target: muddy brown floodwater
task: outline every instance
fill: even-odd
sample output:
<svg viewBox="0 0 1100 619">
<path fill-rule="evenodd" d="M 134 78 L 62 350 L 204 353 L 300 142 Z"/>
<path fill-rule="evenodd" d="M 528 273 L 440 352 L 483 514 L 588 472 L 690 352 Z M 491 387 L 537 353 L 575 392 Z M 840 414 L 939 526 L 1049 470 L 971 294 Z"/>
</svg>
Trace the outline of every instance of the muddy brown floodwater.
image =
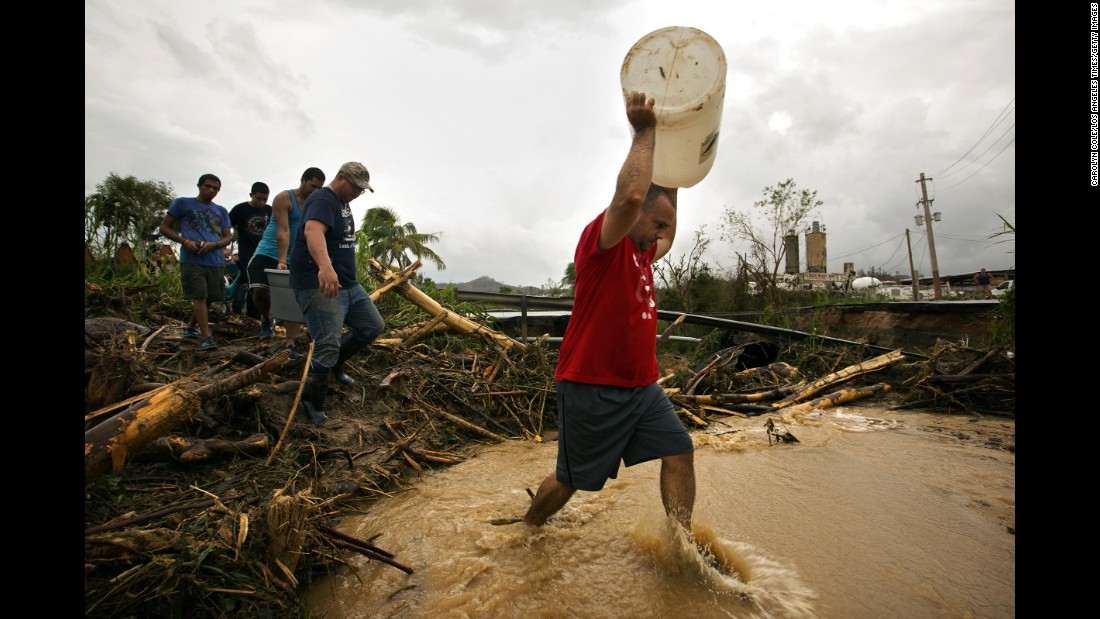
<svg viewBox="0 0 1100 619">
<path fill-rule="evenodd" d="M 411 575 L 362 557 L 352 558 L 354 566 L 318 582 L 303 598 L 310 611 L 329 618 L 422 617 L 661 618 L 665 617 L 1006 618 L 1015 617 L 1015 419 L 839 407 L 779 424 L 800 442 L 769 445 L 763 417 L 725 419 L 694 435 L 698 486 L 693 542 L 674 535 L 663 516 L 658 487 L 659 463 L 652 462 L 625 469 L 599 493 L 581 492 L 543 528 L 489 525 L 490 519 L 522 515 L 529 502 L 525 487 L 533 490 L 553 466 L 557 443 L 516 442 L 488 447 L 469 461 L 431 475 L 412 490 L 379 502 L 365 515 L 345 520 L 340 529 L 363 540 L 381 534 L 374 542 L 417 571 Z"/>
</svg>

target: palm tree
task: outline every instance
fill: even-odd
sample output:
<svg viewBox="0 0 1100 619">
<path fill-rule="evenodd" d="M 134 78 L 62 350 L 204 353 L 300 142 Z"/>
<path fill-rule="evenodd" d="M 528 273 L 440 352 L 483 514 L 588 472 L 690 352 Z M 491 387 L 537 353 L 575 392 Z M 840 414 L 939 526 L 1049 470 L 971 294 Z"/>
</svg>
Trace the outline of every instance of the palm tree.
<svg viewBox="0 0 1100 619">
<path fill-rule="evenodd" d="M 130 244 L 139 261 L 143 262 L 148 244 L 154 241 L 159 234 L 158 225 L 172 203 L 174 192 L 170 184 L 155 180 L 142 181 L 133 176 L 122 177 L 112 172 L 96 187 L 97 193 L 85 197 L 85 243 L 98 257 L 107 258 L 113 256 L 123 242 Z"/>
<path fill-rule="evenodd" d="M 564 276 L 561 283 L 563 287 L 569 287 L 571 291 L 575 293 L 576 277 L 575 262 L 569 262 L 566 268 Z"/>
<path fill-rule="evenodd" d="M 122 242 L 132 241 L 139 231 L 140 217 L 133 202 L 124 196 L 96 194 L 85 197 L 85 247 L 94 248 L 101 258 L 107 259 L 112 257 Z"/>
<path fill-rule="evenodd" d="M 387 266 L 395 265 L 402 269 L 413 263 L 413 258 L 430 260 L 439 270 L 445 270 L 446 266 L 442 259 L 433 251 L 427 247 L 428 243 L 439 242 L 439 233 L 419 233 L 412 222 L 402 223 L 394 210 L 386 206 L 372 207 L 366 212 L 357 235 L 360 256 L 368 256 Z"/>
</svg>

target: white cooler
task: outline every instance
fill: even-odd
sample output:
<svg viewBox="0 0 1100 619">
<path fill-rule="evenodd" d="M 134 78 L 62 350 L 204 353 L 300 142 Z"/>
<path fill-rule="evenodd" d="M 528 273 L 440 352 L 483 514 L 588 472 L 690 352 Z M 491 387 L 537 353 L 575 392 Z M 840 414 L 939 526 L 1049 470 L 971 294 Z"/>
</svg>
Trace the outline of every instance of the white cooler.
<svg viewBox="0 0 1100 619">
<path fill-rule="evenodd" d="M 289 284 L 290 270 L 264 269 L 269 281 L 271 302 L 271 314 L 273 318 L 290 322 L 305 323 L 304 317 Z"/>
</svg>

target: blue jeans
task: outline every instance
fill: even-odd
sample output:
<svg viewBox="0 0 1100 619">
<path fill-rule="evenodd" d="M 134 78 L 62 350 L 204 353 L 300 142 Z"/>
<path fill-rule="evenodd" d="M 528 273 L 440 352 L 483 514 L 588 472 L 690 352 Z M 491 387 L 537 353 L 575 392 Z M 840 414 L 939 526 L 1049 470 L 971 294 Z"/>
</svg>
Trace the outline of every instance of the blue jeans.
<svg viewBox="0 0 1100 619">
<path fill-rule="evenodd" d="M 361 285 L 357 283 L 351 287 L 339 289 L 335 298 L 327 298 L 319 289 L 293 289 L 294 295 L 302 311 L 310 335 L 314 342 L 314 347 L 311 368 L 330 370 L 335 366 L 339 357 L 341 335 L 345 324 L 349 326 L 352 338 L 370 344 L 384 331 L 384 320 L 374 305 L 369 295 Z"/>
</svg>

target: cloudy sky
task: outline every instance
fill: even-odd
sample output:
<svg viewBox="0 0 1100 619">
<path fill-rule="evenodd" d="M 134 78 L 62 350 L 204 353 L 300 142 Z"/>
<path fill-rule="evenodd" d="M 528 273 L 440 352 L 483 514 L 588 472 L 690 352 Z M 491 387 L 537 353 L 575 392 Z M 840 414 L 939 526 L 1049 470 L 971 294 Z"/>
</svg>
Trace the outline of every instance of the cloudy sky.
<svg viewBox="0 0 1100 619">
<path fill-rule="evenodd" d="M 351 203 L 358 223 L 367 208 L 383 205 L 441 240 L 432 246 L 449 267 L 442 272 L 427 264 L 421 272 L 439 282 L 463 282 L 485 275 L 512 285 L 543 285 L 562 278 L 583 226 L 608 205 L 631 139 L 618 78 L 625 54 L 644 34 L 668 26 L 693 26 L 709 33 L 724 49 L 728 67 L 717 157 L 707 178 L 680 193 L 677 252 L 687 252 L 700 225 L 713 240 L 707 259 L 718 268 L 732 268 L 737 247 L 721 240 L 718 226 L 726 209 L 748 210 L 765 188 L 790 177 L 825 203 L 812 216 L 826 227 L 829 271 L 840 272 L 847 261 L 864 270 L 909 271 L 904 232 L 911 229 L 914 263 L 923 274 L 932 273 L 925 228 L 915 226 L 920 172 L 933 179 L 927 189 L 943 219 L 933 228 L 940 274 L 1015 267 L 1015 245 L 987 239 L 1002 228 L 998 214 L 1015 224 L 1015 7 L 1004 0 L 866 0 L 757 2 L 700 0 L 361 0 L 85 0 L 85 195 L 110 173 L 168 182 L 179 195 L 195 196 L 198 176 L 211 171 L 224 181 L 217 202 L 228 208 L 246 199 L 251 183 L 260 179 L 277 191 L 296 186 L 304 168 L 318 166 L 332 179 L 345 160 L 367 164 L 375 190 Z"/>
</svg>

